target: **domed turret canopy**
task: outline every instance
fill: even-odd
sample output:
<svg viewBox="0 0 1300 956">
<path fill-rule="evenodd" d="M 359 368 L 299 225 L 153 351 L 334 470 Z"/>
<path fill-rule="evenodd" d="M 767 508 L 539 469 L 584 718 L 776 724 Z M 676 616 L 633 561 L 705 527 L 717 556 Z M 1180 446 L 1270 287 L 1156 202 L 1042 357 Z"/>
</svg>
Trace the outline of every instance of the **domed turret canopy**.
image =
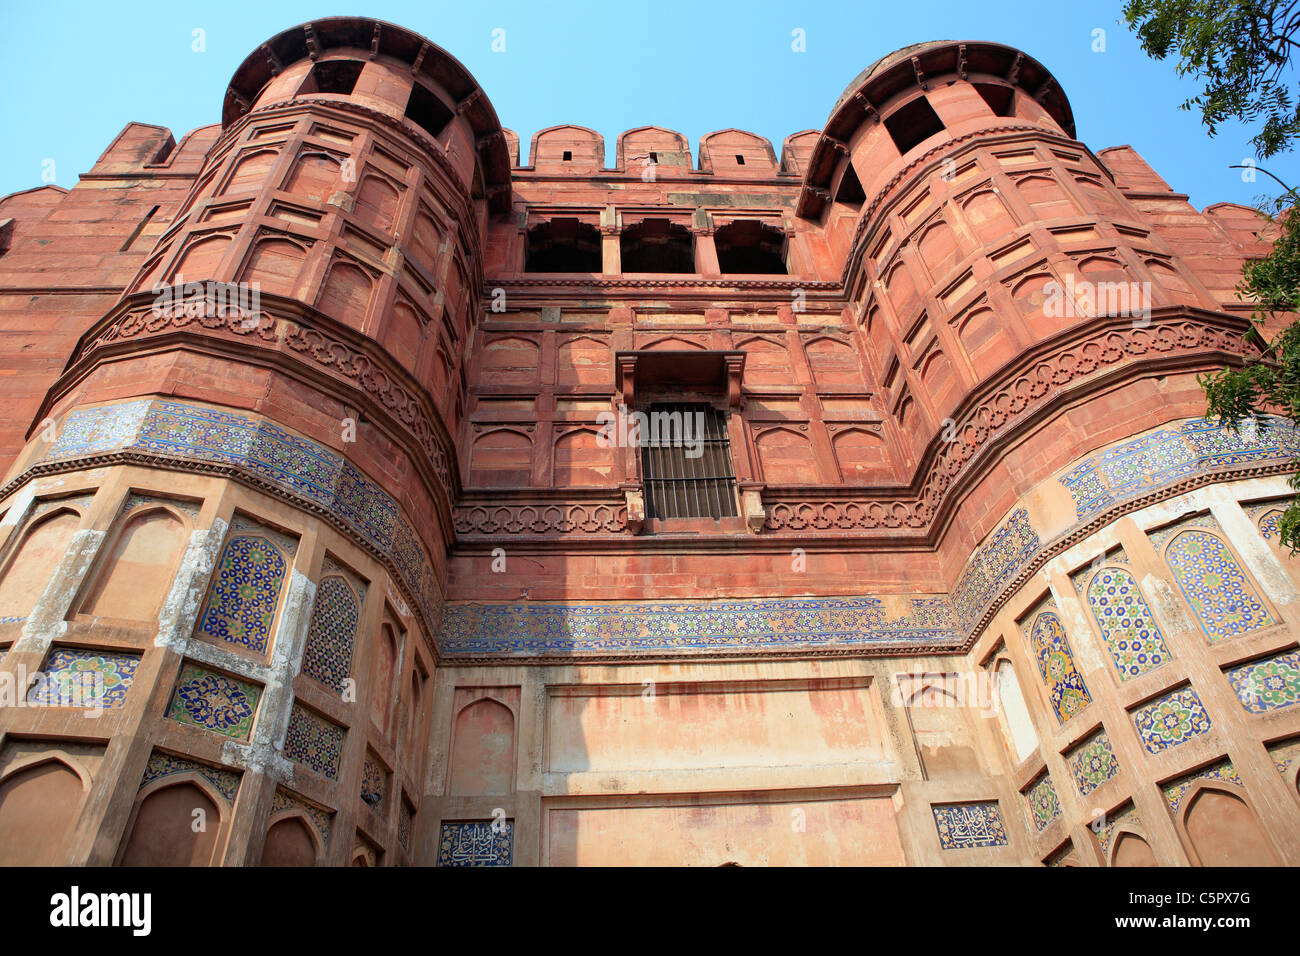
<svg viewBox="0 0 1300 956">
<path fill-rule="evenodd" d="M 394 24 L 363 17 L 333 17 L 307 22 L 283 31 L 259 46 L 237 69 L 227 89 L 222 110 L 222 127 L 228 127 L 250 108 L 266 85 L 288 65 L 304 58 L 315 59 L 330 50 L 344 48 L 368 50 L 371 57 L 382 55 L 408 64 L 415 75 L 422 77 L 454 99 L 458 112 L 466 118 L 475 134 L 485 193 L 490 197 L 493 212 L 510 210 L 510 158 L 502 127 L 490 102 L 468 70 L 448 52 L 418 34 Z"/>
<path fill-rule="evenodd" d="M 975 41 L 932 41 L 906 46 L 877 60 L 853 79 L 834 104 L 825 127 L 809 161 L 798 206 L 798 215 L 814 217 L 820 214 L 839 158 L 835 143 L 846 143 L 879 104 L 883 104 L 909 87 L 923 85 L 931 79 L 956 74 L 963 79 L 972 74 L 1000 77 L 1034 97 L 1069 136 L 1075 136 L 1074 118 L 1067 97 L 1048 70 L 1028 55 L 1006 45 Z"/>
</svg>

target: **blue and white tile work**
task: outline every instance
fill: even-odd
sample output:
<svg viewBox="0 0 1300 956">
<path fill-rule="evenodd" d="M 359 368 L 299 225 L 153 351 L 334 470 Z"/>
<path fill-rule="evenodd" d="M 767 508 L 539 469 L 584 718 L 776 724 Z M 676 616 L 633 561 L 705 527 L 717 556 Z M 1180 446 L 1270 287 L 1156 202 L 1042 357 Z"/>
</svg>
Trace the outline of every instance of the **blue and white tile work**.
<svg viewBox="0 0 1300 956">
<path fill-rule="evenodd" d="M 513 861 L 513 846 L 514 820 L 506 820 L 499 823 L 494 821 L 446 822 L 441 824 L 437 866 L 448 867 L 466 867 L 511 866 Z"/>
<path fill-rule="evenodd" d="M 1194 419 L 1161 429 L 1119 445 L 1076 465 L 1058 479 L 1074 498 L 1077 520 L 1083 520 L 1116 503 L 1136 496 L 1148 490 L 1191 475 L 1227 466 L 1271 461 L 1286 462 L 1300 457 L 1300 439 L 1293 426 L 1281 419 L 1272 419 L 1257 427 L 1244 427 L 1238 435 L 1206 419 Z"/>
<path fill-rule="evenodd" d="M 952 597 L 944 595 L 907 599 L 908 611 L 892 618 L 883 597 L 856 597 L 698 601 L 593 605 L 449 605 L 445 610 L 438 648 L 445 655 L 490 654 L 540 655 L 591 652 L 701 651 L 755 648 L 781 649 L 822 645 L 851 646 L 929 646 L 940 649 L 959 645 L 995 598 L 1037 552 L 1042 545 L 1023 508 L 1018 510 L 974 553 Z"/>
<path fill-rule="evenodd" d="M 240 784 L 241 773 L 227 769 L 215 767 L 170 754 L 155 749 L 151 754 L 141 782 L 141 788 L 159 778 L 184 773 L 192 773 L 203 778 L 215 788 L 227 801 L 233 803 Z"/>
<path fill-rule="evenodd" d="M 1007 846 L 1009 842 L 997 801 L 962 804 L 933 805 L 932 809 L 941 848 L 947 850 Z"/>
<path fill-rule="evenodd" d="M 480 653 L 535 654 L 605 651 L 688 651 L 820 645 L 952 645 L 962 640 L 946 601 L 913 598 L 911 617 L 890 620 L 882 598 L 864 597 L 586 605 L 453 605 L 446 608 L 439 645 L 445 655 Z"/>
<path fill-rule="evenodd" d="M 234 465 L 330 512 L 381 553 L 390 556 L 435 633 L 441 616 L 442 599 L 429 557 L 412 528 L 402 519 L 397 501 L 337 452 L 256 417 L 180 402 L 153 400 L 75 410 L 69 413 L 45 458 L 50 461 L 103 452 L 133 450 L 172 458 Z"/>
<path fill-rule="evenodd" d="M 1014 511 L 1003 525 L 981 546 L 976 550 L 959 579 L 952 595 L 954 609 L 961 627 L 966 631 L 975 626 L 982 614 L 1016 575 L 1038 552 L 1042 545 L 1038 534 L 1031 525 L 1027 511 L 1022 508 Z"/>
</svg>

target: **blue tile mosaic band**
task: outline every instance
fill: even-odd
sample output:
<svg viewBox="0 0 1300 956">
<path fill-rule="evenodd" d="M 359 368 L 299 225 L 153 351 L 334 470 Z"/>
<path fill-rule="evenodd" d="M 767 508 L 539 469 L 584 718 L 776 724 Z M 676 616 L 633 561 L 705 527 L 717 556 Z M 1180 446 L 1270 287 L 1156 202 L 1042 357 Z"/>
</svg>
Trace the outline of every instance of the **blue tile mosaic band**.
<svg viewBox="0 0 1300 956">
<path fill-rule="evenodd" d="M 1080 463 L 1058 478 L 1074 498 L 1077 519 L 1082 520 L 1120 501 L 1132 498 L 1146 491 L 1191 475 L 1232 465 L 1273 461 L 1290 461 L 1300 457 L 1300 438 L 1291 424 L 1281 419 L 1271 419 L 1259 426 L 1244 425 L 1237 435 L 1207 419 L 1192 419 L 1124 443 Z"/>
<path fill-rule="evenodd" d="M 55 461 L 89 454 L 133 450 L 185 460 L 209 462 L 239 467 L 332 513 L 379 552 L 390 556 L 434 632 L 441 617 L 442 599 L 430 559 L 414 531 L 401 517 L 397 501 L 337 452 L 308 439 L 293 434 L 265 420 L 218 409 L 172 401 L 153 400 L 74 410 L 68 415 L 44 460 Z"/>
</svg>

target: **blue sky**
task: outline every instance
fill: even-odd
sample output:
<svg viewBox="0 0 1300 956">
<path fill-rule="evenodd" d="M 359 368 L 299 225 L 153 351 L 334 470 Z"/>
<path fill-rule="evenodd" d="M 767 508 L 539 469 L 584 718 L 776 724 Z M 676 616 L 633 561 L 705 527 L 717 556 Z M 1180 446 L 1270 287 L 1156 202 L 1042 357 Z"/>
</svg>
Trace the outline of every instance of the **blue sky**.
<svg viewBox="0 0 1300 956">
<path fill-rule="evenodd" d="M 1121 0 L 1058 4 L 1050 2 L 876 2 L 872 0 L 790 3 L 736 0 L 484 3 L 369 2 L 364 13 L 411 28 L 447 49 L 479 80 L 504 124 L 519 133 L 525 150 L 534 131 L 564 122 L 590 126 L 605 134 L 610 162 L 618 132 L 651 123 L 682 131 L 696 151 L 701 135 L 732 126 L 768 136 L 778 151 L 785 135 L 821 125 L 844 86 L 871 61 L 903 45 L 929 39 L 992 40 L 1020 48 L 1052 70 L 1072 103 L 1080 139 L 1094 150 L 1129 143 L 1199 208 L 1221 199 L 1248 203 L 1265 190 L 1265 180 L 1247 184 L 1229 166 L 1249 156 L 1250 131 L 1233 124 L 1208 138 L 1195 115 L 1177 108 L 1196 86 L 1176 77 L 1172 63 L 1150 61 L 1120 21 Z M 218 121 L 226 83 L 242 59 L 268 37 L 303 20 L 353 12 L 326 2 L 82 3 L 0 0 L 0 56 L 8 86 L 0 101 L 6 148 L 0 151 L 0 195 L 40 184 L 51 159 L 56 183 L 71 188 L 128 120 L 169 126 L 178 140 L 188 129 Z M 1286 181 L 1300 181 L 1300 157 L 1293 153 L 1268 166 Z M 505 30 L 505 52 L 492 52 L 493 29 Z M 792 51 L 793 30 L 804 30 L 807 52 Z M 1096 29 L 1105 29 L 1106 52 L 1092 52 Z M 194 30 L 203 30 L 206 52 L 193 52 Z"/>
</svg>

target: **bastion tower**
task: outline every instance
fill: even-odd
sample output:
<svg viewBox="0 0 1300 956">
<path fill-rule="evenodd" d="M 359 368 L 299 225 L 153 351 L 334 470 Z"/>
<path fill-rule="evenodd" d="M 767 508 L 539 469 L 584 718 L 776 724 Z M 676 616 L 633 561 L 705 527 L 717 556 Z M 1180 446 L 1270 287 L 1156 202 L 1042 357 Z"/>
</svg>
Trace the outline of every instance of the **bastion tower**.
<svg viewBox="0 0 1300 956">
<path fill-rule="evenodd" d="M 611 165 L 598 132 L 561 125 L 534 134 L 526 158 L 474 79 L 449 53 L 404 28 L 364 18 L 329 18 L 290 28 L 253 50 L 230 80 L 219 124 L 186 134 L 130 123 L 72 191 L 47 186 L 0 199 L 0 458 L 0 691 L 0 862 L 111 865 L 1047 864 L 1084 866 L 1300 863 L 1300 566 L 1278 547 L 1276 524 L 1300 441 L 1279 421 L 1234 435 L 1207 422 L 1199 374 L 1248 357 L 1248 305 L 1233 292 L 1243 261 L 1268 249 L 1264 224 L 1250 209 L 1223 203 L 1198 212 L 1127 146 L 1094 152 L 1077 139 L 1068 99 L 1043 64 L 996 42 L 918 43 L 879 60 L 849 84 L 824 125 L 772 144 L 740 129 L 704 135 L 695 158 L 681 133 L 646 125 L 619 135 Z M 666 427 L 628 438 L 637 420 Z"/>
</svg>

